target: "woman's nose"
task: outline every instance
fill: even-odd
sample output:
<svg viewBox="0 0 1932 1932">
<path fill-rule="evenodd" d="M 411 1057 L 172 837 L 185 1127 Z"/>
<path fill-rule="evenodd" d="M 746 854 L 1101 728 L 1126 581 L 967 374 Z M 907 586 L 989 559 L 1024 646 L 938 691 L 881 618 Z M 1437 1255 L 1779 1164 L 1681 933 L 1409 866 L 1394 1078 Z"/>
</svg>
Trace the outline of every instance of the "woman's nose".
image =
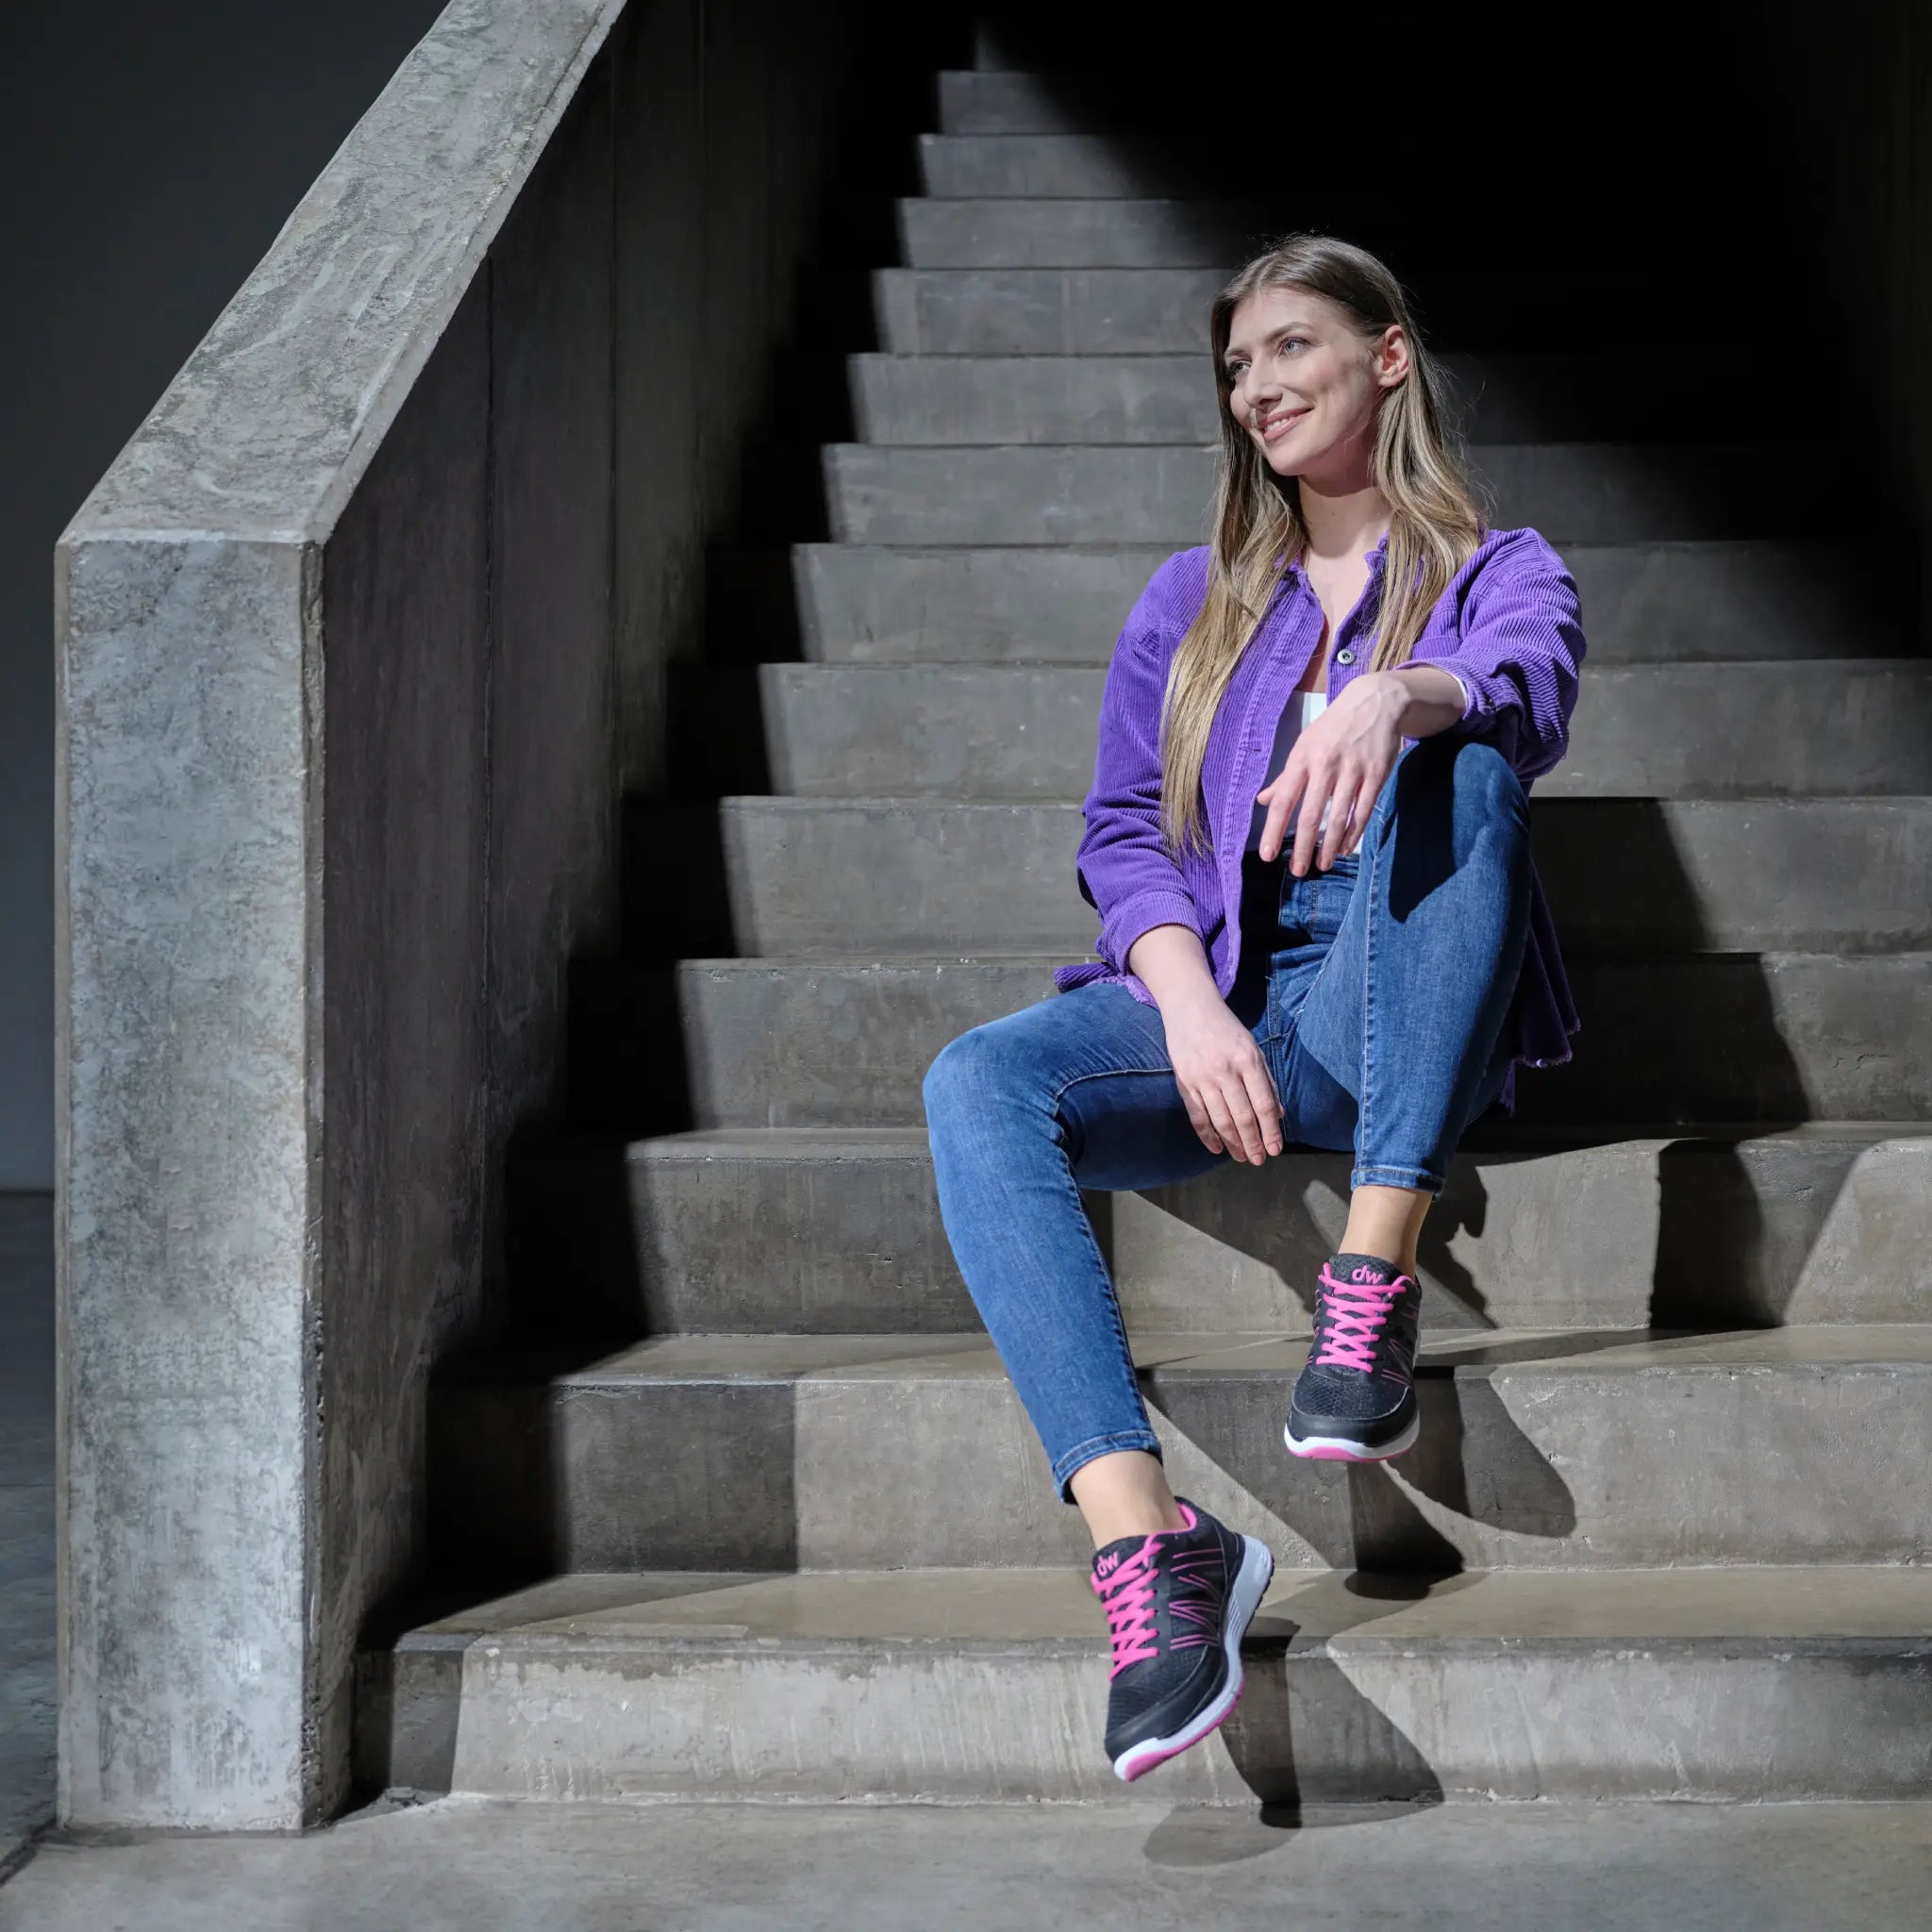
<svg viewBox="0 0 1932 1932">
<path fill-rule="evenodd" d="M 1250 413 L 1257 413 L 1261 407 L 1275 400 L 1278 394 L 1278 387 L 1265 375 L 1251 369 L 1241 377 L 1243 403 Z"/>
</svg>

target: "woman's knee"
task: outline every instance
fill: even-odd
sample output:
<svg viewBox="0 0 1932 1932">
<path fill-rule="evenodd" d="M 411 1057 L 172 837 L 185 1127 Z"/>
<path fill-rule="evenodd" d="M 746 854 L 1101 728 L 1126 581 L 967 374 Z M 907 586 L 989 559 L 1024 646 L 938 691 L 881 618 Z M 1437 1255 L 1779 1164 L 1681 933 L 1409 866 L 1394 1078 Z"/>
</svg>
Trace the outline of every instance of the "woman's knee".
<svg viewBox="0 0 1932 1932">
<path fill-rule="evenodd" d="M 1458 818 L 1516 823 L 1527 828 L 1527 803 L 1522 781 L 1503 753 L 1489 741 L 1445 734 L 1422 741 L 1400 760 L 1397 804 L 1427 798 L 1434 817 L 1444 800 Z"/>
<path fill-rule="evenodd" d="M 1023 1102 L 1037 1082 L 1032 1058 L 997 1020 L 972 1028 L 948 1042 L 931 1061 L 923 1079 L 922 1093 L 929 1125 L 983 1116 L 987 1110 Z"/>
</svg>

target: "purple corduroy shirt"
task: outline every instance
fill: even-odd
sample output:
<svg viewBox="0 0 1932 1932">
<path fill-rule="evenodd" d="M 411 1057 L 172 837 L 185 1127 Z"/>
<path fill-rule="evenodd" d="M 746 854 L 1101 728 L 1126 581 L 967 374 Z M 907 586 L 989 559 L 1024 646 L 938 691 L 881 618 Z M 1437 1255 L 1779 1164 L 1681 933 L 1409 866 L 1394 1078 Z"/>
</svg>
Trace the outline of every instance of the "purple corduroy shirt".
<svg viewBox="0 0 1932 1932">
<path fill-rule="evenodd" d="M 1177 553 L 1158 568 L 1126 618 L 1113 651 L 1103 692 L 1094 772 L 1076 863 L 1080 891 L 1100 915 L 1099 958 L 1058 966 L 1053 977 L 1061 991 L 1091 983 L 1121 983 L 1145 1005 L 1158 1004 L 1124 962 L 1134 941 L 1155 925 L 1181 923 L 1199 934 L 1223 998 L 1232 991 L 1239 966 L 1241 861 L 1257 793 L 1267 784 L 1275 725 L 1321 641 L 1324 613 L 1299 563 L 1291 564 L 1238 664 L 1211 724 L 1201 777 L 1212 850 L 1189 850 L 1177 864 L 1160 843 L 1158 715 L 1174 652 L 1205 601 L 1210 550 L 1206 544 Z M 1585 646 L 1576 585 L 1557 552 L 1533 527 L 1490 530 L 1438 599 L 1409 660 L 1454 673 L 1467 691 L 1463 720 L 1448 728 L 1496 745 L 1527 790 L 1564 756 Z M 1569 1036 L 1579 1027 L 1547 903 L 1532 865 L 1530 918 L 1524 962 L 1507 1022 L 1516 1048 L 1499 1104 L 1513 1110 L 1517 1065 L 1550 1066 L 1571 1058 Z M 1327 696 L 1336 699 L 1369 657 L 1389 544 L 1386 534 L 1368 556 L 1369 583 L 1333 639 Z"/>
</svg>

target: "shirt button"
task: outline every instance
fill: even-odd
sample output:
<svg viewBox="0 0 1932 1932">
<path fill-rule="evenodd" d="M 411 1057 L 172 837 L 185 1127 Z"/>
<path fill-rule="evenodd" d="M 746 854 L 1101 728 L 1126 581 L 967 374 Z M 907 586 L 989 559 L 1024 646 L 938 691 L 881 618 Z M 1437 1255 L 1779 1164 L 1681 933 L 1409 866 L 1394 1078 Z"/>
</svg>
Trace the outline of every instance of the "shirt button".
<svg viewBox="0 0 1932 1932">
<path fill-rule="evenodd" d="M 1351 648 L 1344 647 L 1336 654 L 1336 661 L 1343 665 L 1352 664 L 1355 660 L 1355 654 Z"/>
</svg>

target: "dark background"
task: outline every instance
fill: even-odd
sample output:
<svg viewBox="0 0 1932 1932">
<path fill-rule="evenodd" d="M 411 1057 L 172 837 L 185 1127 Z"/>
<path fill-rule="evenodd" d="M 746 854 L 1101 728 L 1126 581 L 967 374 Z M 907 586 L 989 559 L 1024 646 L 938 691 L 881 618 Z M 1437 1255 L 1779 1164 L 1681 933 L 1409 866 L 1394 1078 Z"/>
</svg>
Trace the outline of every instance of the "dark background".
<svg viewBox="0 0 1932 1932">
<path fill-rule="evenodd" d="M 441 8 L 437 0 L 331 0 L 327 8 L 216 0 L 169 6 L 100 0 L 84 7 L 10 8 L 0 45 L 0 1191 L 52 1188 L 53 995 L 53 548 L 58 534 L 268 247 L 305 191 Z"/>
</svg>

